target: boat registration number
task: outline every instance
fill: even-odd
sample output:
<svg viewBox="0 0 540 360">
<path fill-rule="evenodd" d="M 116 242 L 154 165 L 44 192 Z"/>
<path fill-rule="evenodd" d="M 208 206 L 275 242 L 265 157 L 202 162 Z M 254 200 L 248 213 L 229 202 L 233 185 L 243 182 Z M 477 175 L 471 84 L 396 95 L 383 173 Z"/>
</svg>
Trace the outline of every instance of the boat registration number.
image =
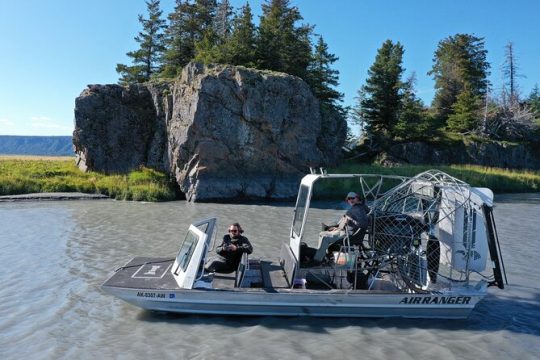
<svg viewBox="0 0 540 360">
<path fill-rule="evenodd" d="M 150 292 L 137 292 L 137 297 L 154 298 L 165 298 L 165 294 L 156 293 Z"/>
</svg>

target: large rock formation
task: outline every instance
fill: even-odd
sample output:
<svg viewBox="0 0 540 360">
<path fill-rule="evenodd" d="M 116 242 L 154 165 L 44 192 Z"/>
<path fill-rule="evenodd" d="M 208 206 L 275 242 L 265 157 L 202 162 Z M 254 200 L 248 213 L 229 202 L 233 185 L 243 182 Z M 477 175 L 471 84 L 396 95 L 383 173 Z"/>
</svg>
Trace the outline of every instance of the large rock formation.
<svg viewBox="0 0 540 360">
<path fill-rule="evenodd" d="M 116 85 L 89 85 L 76 100 L 74 142 L 80 169 L 112 173 L 125 172 L 143 165 L 170 172 L 190 201 L 241 198 L 290 198 L 296 194 L 299 180 L 311 167 L 324 166 L 333 163 L 339 158 L 346 133 L 346 121 L 332 113 L 324 119 L 325 129 L 332 129 L 330 133 L 321 134 L 322 120 L 319 103 L 305 82 L 294 76 L 230 66 L 208 66 L 192 63 L 185 68 L 180 78 L 171 83 L 141 84 L 127 88 Z"/>
</svg>

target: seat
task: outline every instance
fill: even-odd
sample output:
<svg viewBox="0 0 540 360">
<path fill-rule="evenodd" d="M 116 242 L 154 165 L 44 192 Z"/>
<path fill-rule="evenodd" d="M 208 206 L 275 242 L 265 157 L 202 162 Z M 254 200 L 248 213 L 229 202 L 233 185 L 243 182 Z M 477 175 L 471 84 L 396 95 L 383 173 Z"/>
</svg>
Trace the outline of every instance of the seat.
<svg viewBox="0 0 540 360">
<path fill-rule="evenodd" d="M 353 233 L 335 241 L 331 243 L 326 244 L 326 248 L 322 249 L 321 247 L 319 250 L 319 256 L 322 258 L 327 252 L 330 253 L 334 251 L 339 251 L 342 246 L 351 246 L 355 245 L 362 248 L 364 239 L 367 229 L 365 228 L 359 228 Z M 348 243 L 346 242 L 348 238 Z"/>
<path fill-rule="evenodd" d="M 354 245 L 361 246 L 364 240 L 367 230 L 367 228 L 358 228 L 353 234 L 349 235 L 349 243 L 350 245 Z"/>
<path fill-rule="evenodd" d="M 247 253 L 242 253 L 242 257 L 235 274 L 235 287 L 241 287 L 243 278 L 244 278 L 246 272 L 249 268 L 249 257 Z"/>
<path fill-rule="evenodd" d="M 322 262 L 327 253 L 327 250 L 335 244 L 342 244 L 344 236 L 337 232 L 333 235 L 329 234 L 319 239 L 319 244 L 314 256 L 314 260 L 318 262 Z"/>
</svg>

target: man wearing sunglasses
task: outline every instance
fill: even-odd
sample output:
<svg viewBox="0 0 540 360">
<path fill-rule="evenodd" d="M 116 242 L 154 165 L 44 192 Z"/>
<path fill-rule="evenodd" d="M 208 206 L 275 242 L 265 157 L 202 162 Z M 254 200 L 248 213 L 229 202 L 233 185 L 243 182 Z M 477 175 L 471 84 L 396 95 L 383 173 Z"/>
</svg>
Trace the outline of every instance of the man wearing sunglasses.
<svg viewBox="0 0 540 360">
<path fill-rule="evenodd" d="M 348 233 L 350 235 L 362 228 L 367 229 L 369 220 L 368 219 L 369 208 L 357 193 L 353 192 L 349 192 L 347 195 L 346 200 L 351 207 L 341 218 L 338 224 L 329 226 L 323 225 L 323 230 L 319 235 L 319 245 L 314 257 L 315 261 L 322 261 L 327 252 L 327 250 L 332 244 L 342 242 Z"/>
<path fill-rule="evenodd" d="M 228 229 L 228 234 L 224 235 L 221 245 L 216 248 L 217 255 L 209 260 L 205 267 L 208 272 L 229 273 L 236 271 L 241 260 L 243 253 L 252 254 L 253 248 L 246 236 L 240 235 L 244 232 L 239 223 L 232 223 Z"/>
</svg>

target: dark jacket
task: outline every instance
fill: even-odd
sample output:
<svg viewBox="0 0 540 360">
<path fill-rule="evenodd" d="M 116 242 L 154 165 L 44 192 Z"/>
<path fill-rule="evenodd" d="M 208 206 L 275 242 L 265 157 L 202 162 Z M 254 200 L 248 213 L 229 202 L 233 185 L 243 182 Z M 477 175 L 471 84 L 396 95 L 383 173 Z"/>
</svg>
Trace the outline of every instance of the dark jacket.
<svg viewBox="0 0 540 360">
<path fill-rule="evenodd" d="M 251 254 L 253 252 L 253 248 L 248 239 L 241 235 L 236 238 L 231 238 L 230 234 L 226 234 L 223 238 L 222 244 L 216 248 L 216 253 L 225 258 L 228 265 L 234 266 L 236 268 L 240 262 L 242 257 L 243 253 Z M 237 247 L 236 251 L 225 250 L 231 245 L 236 245 Z"/>
<path fill-rule="evenodd" d="M 353 232 L 360 228 L 368 228 L 368 218 L 369 208 L 364 202 L 360 202 L 355 204 L 346 212 L 347 220 L 347 225 L 349 229 Z"/>
</svg>

